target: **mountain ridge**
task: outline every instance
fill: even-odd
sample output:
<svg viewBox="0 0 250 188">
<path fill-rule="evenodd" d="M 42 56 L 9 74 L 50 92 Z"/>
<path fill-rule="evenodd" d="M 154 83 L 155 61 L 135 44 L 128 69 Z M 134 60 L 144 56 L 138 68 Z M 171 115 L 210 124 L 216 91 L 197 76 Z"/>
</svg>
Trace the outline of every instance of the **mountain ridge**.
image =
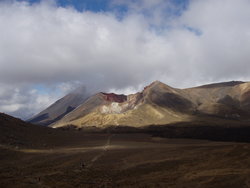
<svg viewBox="0 0 250 188">
<path fill-rule="evenodd" d="M 142 90 L 143 91 L 128 95 L 100 92 L 87 98 L 79 103 L 81 103 L 73 109 L 64 114 L 61 114 L 60 119 L 54 119 L 54 122 L 47 124 L 48 125 L 55 128 L 69 125 L 73 125 L 79 127 L 89 126 L 106 127 L 112 125 L 127 125 L 135 127 L 147 126 L 151 124 L 160 125 L 172 123 L 176 123 L 186 121 L 191 121 L 194 119 L 202 117 L 210 117 L 226 119 L 243 120 L 248 120 L 248 116 L 250 113 L 250 83 L 248 82 L 235 81 L 209 84 L 192 88 L 180 89 L 169 86 L 159 81 L 154 81 Z M 35 122 L 33 117 L 33 124 Z"/>
</svg>

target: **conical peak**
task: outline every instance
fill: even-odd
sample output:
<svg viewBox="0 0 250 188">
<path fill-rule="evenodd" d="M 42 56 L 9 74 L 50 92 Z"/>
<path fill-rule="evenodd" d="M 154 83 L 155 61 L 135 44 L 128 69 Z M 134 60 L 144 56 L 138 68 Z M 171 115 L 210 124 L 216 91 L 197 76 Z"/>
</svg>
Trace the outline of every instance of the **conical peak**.
<svg viewBox="0 0 250 188">
<path fill-rule="evenodd" d="M 70 92 L 69 94 L 82 94 L 87 93 L 86 87 L 85 86 L 81 86 L 77 88 Z"/>
<path fill-rule="evenodd" d="M 157 80 L 144 87 L 144 89 L 146 89 L 155 85 L 157 85 L 161 83 L 161 82 Z"/>
<path fill-rule="evenodd" d="M 171 87 L 165 84 L 164 83 L 157 80 L 153 82 L 152 83 L 145 87 L 144 86 L 144 90 L 143 91 L 147 90 L 151 88 L 160 87 L 167 87 L 171 88 Z"/>
<path fill-rule="evenodd" d="M 164 84 L 165 86 L 165 84 L 158 80 L 157 80 L 153 82 L 149 85 L 155 85 Z"/>
</svg>

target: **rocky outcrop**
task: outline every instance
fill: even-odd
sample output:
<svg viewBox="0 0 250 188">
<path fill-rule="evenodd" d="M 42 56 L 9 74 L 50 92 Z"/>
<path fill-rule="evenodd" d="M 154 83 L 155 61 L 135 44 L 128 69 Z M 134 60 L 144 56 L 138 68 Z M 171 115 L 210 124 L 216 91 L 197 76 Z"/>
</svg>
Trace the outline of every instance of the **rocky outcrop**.
<svg viewBox="0 0 250 188">
<path fill-rule="evenodd" d="M 127 100 L 127 96 L 125 95 L 120 95 L 113 93 L 103 93 L 102 91 L 103 96 L 106 101 L 113 102 L 121 103 L 126 101 Z"/>
</svg>

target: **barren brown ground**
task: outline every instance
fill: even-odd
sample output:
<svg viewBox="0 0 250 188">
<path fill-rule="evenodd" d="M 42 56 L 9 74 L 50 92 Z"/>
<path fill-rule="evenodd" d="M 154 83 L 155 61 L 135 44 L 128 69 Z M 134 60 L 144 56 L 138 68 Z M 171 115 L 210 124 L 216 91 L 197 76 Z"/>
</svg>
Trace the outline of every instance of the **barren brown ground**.
<svg viewBox="0 0 250 188">
<path fill-rule="evenodd" d="M 62 140 L 62 144 L 57 140 L 54 145 L 50 141 L 43 146 L 25 147 L 17 147 L 4 144 L 0 146 L 0 187 L 90 187 L 150 187 L 189 188 L 193 187 L 206 188 L 245 188 L 250 187 L 250 144 L 246 143 L 221 142 L 217 142 L 202 140 L 180 139 L 169 139 L 154 137 L 144 134 L 84 134 L 76 132 L 71 134 L 72 138 L 68 137 Z M 77 134 L 76 138 L 73 134 Z"/>
</svg>

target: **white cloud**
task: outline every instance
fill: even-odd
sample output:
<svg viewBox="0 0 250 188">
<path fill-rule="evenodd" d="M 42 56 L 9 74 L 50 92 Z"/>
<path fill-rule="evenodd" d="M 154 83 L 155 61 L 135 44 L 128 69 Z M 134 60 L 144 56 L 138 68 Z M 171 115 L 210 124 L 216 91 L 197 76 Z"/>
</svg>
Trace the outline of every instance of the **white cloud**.
<svg viewBox="0 0 250 188">
<path fill-rule="evenodd" d="M 250 3 L 248 0 L 242 0 L 236 1 L 232 0 L 222 1 L 209 0 L 207 1 L 193 1 L 188 11 L 186 11 L 180 19 L 182 23 L 198 29 L 202 31 L 202 35 L 199 37 L 199 41 L 200 46 L 197 67 L 197 72 L 199 71 L 202 76 L 209 77 L 214 81 L 222 79 L 238 79 L 244 77 L 249 80 L 250 63 L 249 65 L 250 55 L 248 52 L 250 48 L 250 26 L 247 22 L 250 18 L 250 11 L 249 13 Z"/>
<path fill-rule="evenodd" d="M 41 93 L 36 89 L 32 89 L 31 87 L 23 85 L 12 85 L 0 84 L 0 112 L 4 112 L 17 117 L 22 117 L 20 118 L 26 119 L 32 115 L 45 108 L 49 105 L 51 104 L 65 93 L 61 92 L 60 94 L 57 92 Z"/>
<path fill-rule="evenodd" d="M 80 83 L 87 86 L 91 91 L 133 91 L 154 80 L 159 80 L 176 87 L 186 87 L 209 82 L 243 79 L 248 81 L 250 70 L 250 27 L 249 23 L 250 17 L 250 2 L 246 0 L 192 0 L 183 14 L 173 14 L 182 9 L 176 5 L 170 4 L 170 1 L 142 1 L 126 1 L 129 10 L 122 19 L 118 19 L 115 13 L 109 12 L 78 12 L 72 8 L 57 7 L 53 2 L 45 1 L 39 4 L 30 4 L 23 2 L 0 3 L 0 84 L 5 85 L 0 91 L 0 110 L 7 112 L 19 112 L 20 118 L 24 111 L 36 112 L 41 110 L 41 106 L 45 106 Z M 53 88 L 46 93 L 40 91 L 32 92 L 32 85 L 42 84 L 46 87 L 51 88 L 55 87 L 57 92 L 53 94 Z M 119 2 L 124 4 L 124 0 Z"/>
</svg>

